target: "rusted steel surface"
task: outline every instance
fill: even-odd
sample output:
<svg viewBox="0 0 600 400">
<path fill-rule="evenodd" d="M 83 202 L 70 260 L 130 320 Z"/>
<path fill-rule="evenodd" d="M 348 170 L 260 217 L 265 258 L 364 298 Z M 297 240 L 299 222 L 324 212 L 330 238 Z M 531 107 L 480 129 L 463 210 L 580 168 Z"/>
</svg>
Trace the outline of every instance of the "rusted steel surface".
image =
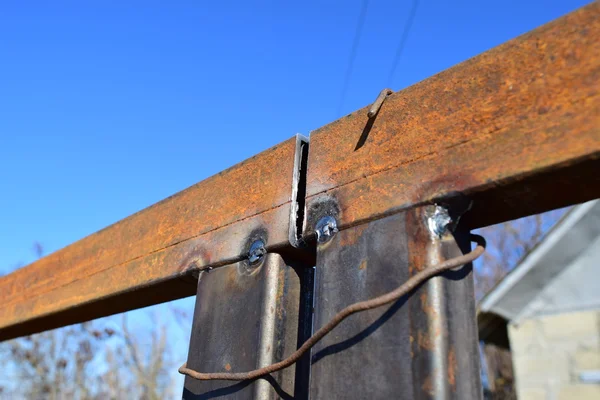
<svg viewBox="0 0 600 400">
<path fill-rule="evenodd" d="M 248 160 L 185 190 L 86 238 L 0 279 L 0 340 L 35 332 L 160 302 L 192 295 L 195 291 L 195 280 L 191 276 L 194 270 L 228 264 L 245 257 L 249 238 L 254 232 L 262 232 L 267 240 L 267 249 L 290 245 L 290 216 L 293 212 L 292 189 L 298 174 L 294 172 L 296 151 L 301 141 L 299 137 L 295 137 Z M 144 293 L 131 293 L 140 290 Z"/>
<path fill-rule="evenodd" d="M 296 137 L 26 267 L 0 279 L 0 340 L 187 296 L 196 292 L 192 271 L 236 262 L 245 254 L 248 236 L 263 229 L 268 234 L 268 250 L 284 252 L 300 244 L 297 236 L 303 225 L 293 219 L 304 217 L 302 203 L 305 198 L 308 214 L 335 199 L 340 228 L 344 229 L 432 202 L 444 202 L 460 193 L 473 201 L 472 210 L 463 217 L 467 225 L 474 228 L 600 197 L 600 81 L 600 3 L 595 3 L 402 91 L 387 96 L 371 119 L 367 107 L 313 132 L 305 186 L 299 170 L 306 171 Z M 307 241 L 314 226 L 309 214 L 305 222 Z"/>
<path fill-rule="evenodd" d="M 366 107 L 311 133 L 307 183 L 307 204 L 309 208 L 326 197 L 334 198 L 339 202 L 342 228 L 353 225 L 461 192 L 474 200 L 472 211 L 465 216 L 473 228 L 487 225 L 600 197 L 600 44 L 600 3 L 596 2 L 553 22 L 406 89 L 388 96 L 376 116 L 369 120 Z"/>
<path fill-rule="evenodd" d="M 411 348 L 413 381 L 420 383 L 415 389 L 415 398 L 455 399 L 474 399 L 482 397 L 478 344 L 472 265 L 468 265 L 460 269 L 450 271 L 439 277 L 434 278 L 415 291 L 408 305 L 410 309 Z M 459 225 L 452 233 L 445 231 L 441 234 L 431 233 L 430 222 L 437 210 L 432 205 L 413 209 L 406 213 L 406 233 L 409 238 L 408 245 L 409 273 L 413 274 L 424 266 L 435 264 L 469 251 L 470 247 L 469 236 L 463 225 Z M 454 220 L 465 210 L 455 208 Z"/>
<path fill-rule="evenodd" d="M 262 264 L 253 266 L 244 261 L 208 272 L 202 272 L 200 276 L 187 366 L 200 371 L 232 371 L 249 370 L 270 364 L 281 359 L 295 350 L 297 345 L 299 316 L 301 300 L 301 270 L 297 271 L 286 263 L 279 254 L 268 254 Z M 246 399 L 291 398 L 295 392 L 295 367 L 272 374 L 268 379 L 260 379 L 238 383 L 226 381 L 200 381 L 186 377 L 183 399 L 213 398 Z"/>
<path fill-rule="evenodd" d="M 295 365 L 297 371 L 303 359 L 321 339 L 330 333 L 341 323 L 346 319 L 357 313 L 377 309 L 384 306 L 388 306 L 409 295 L 430 279 L 444 273 L 470 264 L 485 252 L 486 241 L 482 236 L 470 234 L 469 238 L 478 245 L 466 254 L 460 254 L 454 257 L 426 267 L 417 269 L 410 269 L 419 271 L 411 275 L 409 279 L 393 290 L 370 299 L 352 303 L 338 312 L 325 324 L 307 338 L 298 349 L 284 359 L 265 366 L 248 371 L 238 372 L 221 371 L 213 372 L 204 372 L 193 369 L 185 363 L 178 369 L 179 373 L 199 381 L 250 381 L 277 373 Z M 308 282 L 314 282 L 309 279 L 300 280 L 304 282 L 300 294 L 310 294 L 303 297 L 301 310 L 305 310 L 308 305 L 312 306 L 310 291 L 312 291 L 313 285 Z M 307 331 L 311 320 L 302 317 L 300 312 L 299 321 L 299 333 Z M 314 269 L 305 267 L 301 270 L 310 272 Z M 312 311 L 305 314 L 306 317 L 311 315 Z"/>
<path fill-rule="evenodd" d="M 353 315 L 313 348 L 310 393 L 313 398 L 382 399 L 392 398 L 401 399 L 476 399 L 482 396 L 477 351 L 477 336 L 471 265 L 467 265 L 432 279 L 390 306 Z M 397 214 L 340 231 L 328 243 L 318 244 L 315 297 L 315 330 L 319 328 L 341 309 L 349 304 L 383 294 L 398 286 L 420 270 L 468 251 L 467 232 L 451 234 L 445 232 L 440 239 L 428 232 L 426 217 L 431 206 Z M 461 242 L 462 251 L 454 238 Z"/>
</svg>

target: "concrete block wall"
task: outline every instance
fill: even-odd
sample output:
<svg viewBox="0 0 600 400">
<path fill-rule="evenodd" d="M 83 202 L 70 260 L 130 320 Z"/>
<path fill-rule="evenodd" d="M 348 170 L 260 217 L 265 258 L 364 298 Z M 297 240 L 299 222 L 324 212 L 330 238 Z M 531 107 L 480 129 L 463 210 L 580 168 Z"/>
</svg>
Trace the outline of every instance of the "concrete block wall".
<svg viewBox="0 0 600 400">
<path fill-rule="evenodd" d="M 600 370 L 600 311 L 582 311 L 537 317 L 524 321 L 518 325 L 509 325 L 509 335 L 512 353 L 518 400 L 531 400 L 600 399 L 600 384 L 583 383 L 580 377 L 581 371 Z"/>
</svg>

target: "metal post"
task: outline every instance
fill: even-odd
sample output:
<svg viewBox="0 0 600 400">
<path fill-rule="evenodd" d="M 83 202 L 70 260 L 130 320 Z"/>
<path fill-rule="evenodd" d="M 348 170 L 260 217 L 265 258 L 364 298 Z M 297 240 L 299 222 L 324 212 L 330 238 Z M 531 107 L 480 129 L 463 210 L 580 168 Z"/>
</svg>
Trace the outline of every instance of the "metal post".
<svg viewBox="0 0 600 400">
<path fill-rule="evenodd" d="M 467 265 L 435 278 L 391 306 L 356 314 L 345 321 L 313 348 L 310 390 L 311 398 L 378 399 L 476 399 L 482 397 L 480 377 L 471 266 Z M 468 251 L 467 232 L 457 230 L 452 234 L 449 229 L 449 221 L 443 208 L 428 206 L 404 212 L 326 235 L 319 235 L 319 222 L 323 225 L 328 218 L 336 218 L 335 207 L 320 207 L 321 212 L 328 209 L 331 215 L 309 216 L 318 235 L 315 298 L 315 330 L 326 323 L 340 310 L 350 304 L 389 292 L 404 282 L 418 270 Z"/>
<path fill-rule="evenodd" d="M 252 261 L 244 261 L 200 274 L 191 339 L 187 363 L 189 367 L 199 371 L 238 371 L 242 372 L 265 366 L 280 360 L 295 350 L 299 339 L 298 323 L 303 313 L 301 291 L 302 282 L 306 273 L 303 269 L 290 267 L 279 254 L 273 253 L 261 256 L 262 260 L 250 257 Z M 185 381 L 183 399 L 231 398 L 244 399 L 290 398 L 302 388 L 295 388 L 296 369 L 292 367 L 255 381 L 232 382 L 228 381 L 199 381 L 188 377 Z"/>
</svg>

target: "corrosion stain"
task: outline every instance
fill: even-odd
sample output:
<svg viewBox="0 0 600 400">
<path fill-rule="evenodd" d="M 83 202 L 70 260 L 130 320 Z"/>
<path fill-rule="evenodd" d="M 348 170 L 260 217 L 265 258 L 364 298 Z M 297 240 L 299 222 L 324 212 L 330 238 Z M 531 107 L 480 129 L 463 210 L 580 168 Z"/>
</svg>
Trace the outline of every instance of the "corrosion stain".
<svg viewBox="0 0 600 400">
<path fill-rule="evenodd" d="M 280 269 L 278 274 L 277 293 L 276 297 L 277 317 L 279 320 L 283 320 L 285 311 L 284 307 L 286 306 L 284 301 L 286 293 L 286 275 L 284 269 Z"/>
<path fill-rule="evenodd" d="M 225 287 L 226 289 L 233 290 L 239 287 L 240 283 L 241 283 L 240 278 L 241 278 L 238 272 L 238 268 L 226 267 L 225 266 L 224 270 L 226 274 Z"/>
<path fill-rule="evenodd" d="M 225 369 L 228 371 L 230 371 L 232 367 L 231 366 L 228 362 L 225 366 Z"/>
<path fill-rule="evenodd" d="M 362 237 L 363 233 L 368 226 L 368 224 L 362 224 L 351 229 L 344 231 L 340 234 L 340 238 L 339 238 L 341 246 L 352 246 L 356 244 L 360 239 Z"/>
<path fill-rule="evenodd" d="M 428 252 L 429 245 L 424 245 L 425 240 L 429 241 L 429 234 L 423 220 L 422 209 L 418 208 L 406 212 L 406 233 L 408 237 L 412 238 L 408 244 L 408 269 L 411 276 L 426 268 L 426 264 L 425 262 L 428 258 L 427 252 Z"/>
<path fill-rule="evenodd" d="M 431 338 L 428 334 L 421 331 L 419 331 L 417 337 L 417 342 L 420 348 L 421 348 L 432 351 L 435 347 L 435 344 Z"/>
<path fill-rule="evenodd" d="M 427 292 L 426 294 L 425 292 L 420 295 L 421 308 L 426 315 L 430 318 L 435 318 L 438 316 L 438 312 L 435 307 L 434 307 L 429 304 Z"/>
<path fill-rule="evenodd" d="M 362 261 L 359 266 L 359 270 L 365 270 L 367 267 L 367 260 L 365 259 L 363 260 Z"/>
<path fill-rule="evenodd" d="M 431 396 L 432 396 L 436 393 L 434 393 L 434 388 L 433 384 L 432 379 L 429 375 L 424 381 L 421 387 L 421 388 L 423 391 Z"/>
<path fill-rule="evenodd" d="M 448 381 L 450 385 L 454 387 L 455 386 L 456 376 L 457 363 L 456 356 L 454 349 L 455 348 L 451 348 L 448 354 Z"/>
<path fill-rule="evenodd" d="M 427 293 L 421 293 L 420 297 L 421 307 L 427 318 L 427 329 L 424 331 L 419 331 L 417 340 L 419 347 L 429 350 L 433 350 L 435 347 L 434 339 L 442 333 L 438 325 L 433 321 L 439 317 L 438 311 L 433 306 L 429 304 Z"/>
</svg>

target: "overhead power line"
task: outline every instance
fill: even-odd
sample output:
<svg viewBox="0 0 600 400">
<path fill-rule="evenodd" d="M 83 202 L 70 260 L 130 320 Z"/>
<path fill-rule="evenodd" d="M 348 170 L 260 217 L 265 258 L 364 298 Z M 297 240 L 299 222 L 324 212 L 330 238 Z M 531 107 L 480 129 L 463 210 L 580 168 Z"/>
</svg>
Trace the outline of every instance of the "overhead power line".
<svg viewBox="0 0 600 400">
<path fill-rule="evenodd" d="M 344 79 L 340 100 L 338 107 L 337 114 L 339 116 L 341 116 L 342 110 L 345 100 L 347 93 L 348 88 L 352 73 L 358 47 L 362 33 L 363 28 L 366 17 L 369 0 L 364 0 L 361 9 L 357 23 L 355 34 Z"/>
<path fill-rule="evenodd" d="M 390 71 L 388 78 L 387 87 L 391 87 L 392 85 L 393 78 L 400 60 L 406 44 L 408 36 L 412 27 L 413 23 L 416 13 L 419 1 L 418 0 L 414 0 L 412 6 L 410 10 L 409 15 L 403 30 L 400 40 Z"/>
</svg>

